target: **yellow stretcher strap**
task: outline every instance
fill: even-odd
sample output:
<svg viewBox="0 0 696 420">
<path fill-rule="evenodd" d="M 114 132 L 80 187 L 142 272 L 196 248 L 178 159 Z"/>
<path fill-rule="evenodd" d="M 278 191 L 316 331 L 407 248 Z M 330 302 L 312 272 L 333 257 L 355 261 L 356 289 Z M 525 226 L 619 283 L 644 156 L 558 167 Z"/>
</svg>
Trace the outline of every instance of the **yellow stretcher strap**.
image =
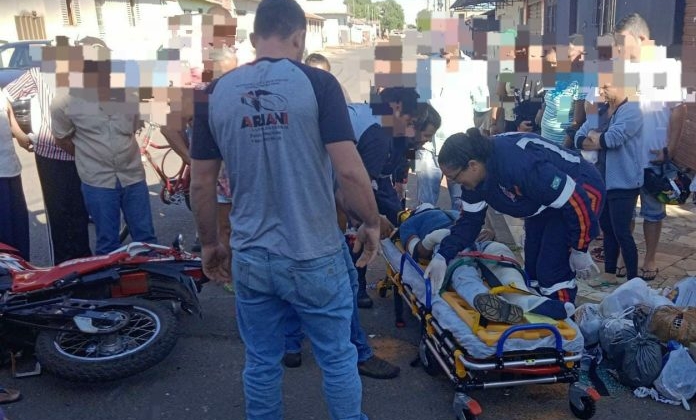
<svg viewBox="0 0 696 420">
<path fill-rule="evenodd" d="M 505 293 L 510 293 L 531 295 L 532 293 L 522 289 L 516 287 L 515 283 L 509 283 L 511 284 L 491 288 L 489 292 L 491 294 L 497 295 Z"/>
</svg>

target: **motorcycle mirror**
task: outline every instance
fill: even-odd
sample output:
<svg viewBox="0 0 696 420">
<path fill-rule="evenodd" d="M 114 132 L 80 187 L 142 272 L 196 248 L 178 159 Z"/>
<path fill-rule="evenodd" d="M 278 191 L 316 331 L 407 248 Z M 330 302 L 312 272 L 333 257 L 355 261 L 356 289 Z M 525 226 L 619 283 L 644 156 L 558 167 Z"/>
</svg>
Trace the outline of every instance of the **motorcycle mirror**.
<svg viewBox="0 0 696 420">
<path fill-rule="evenodd" d="M 184 241 L 183 236 L 182 234 L 178 234 L 175 238 L 172 244 L 172 247 L 181 253 L 184 249 Z"/>
</svg>

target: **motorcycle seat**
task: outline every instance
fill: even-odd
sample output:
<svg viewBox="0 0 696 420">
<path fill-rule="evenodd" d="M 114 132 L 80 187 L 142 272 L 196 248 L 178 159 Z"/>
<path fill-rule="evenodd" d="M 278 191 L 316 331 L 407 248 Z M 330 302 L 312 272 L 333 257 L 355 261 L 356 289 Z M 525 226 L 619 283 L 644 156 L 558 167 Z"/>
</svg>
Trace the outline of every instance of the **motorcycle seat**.
<svg viewBox="0 0 696 420">
<path fill-rule="evenodd" d="M 23 270 L 14 272 L 11 287 L 13 292 L 17 293 L 28 292 L 49 287 L 59 280 L 67 280 L 100 270 L 118 263 L 129 257 L 128 253 L 117 253 L 107 255 L 97 256 L 70 260 L 53 267 L 47 268 L 41 268 L 33 267 Z"/>
</svg>

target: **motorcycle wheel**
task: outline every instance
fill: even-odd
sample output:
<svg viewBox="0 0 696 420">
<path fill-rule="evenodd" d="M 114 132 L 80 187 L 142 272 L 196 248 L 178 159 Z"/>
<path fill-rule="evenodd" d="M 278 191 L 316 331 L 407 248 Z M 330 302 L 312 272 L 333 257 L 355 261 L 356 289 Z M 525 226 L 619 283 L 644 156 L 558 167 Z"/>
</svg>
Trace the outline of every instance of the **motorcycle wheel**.
<svg viewBox="0 0 696 420">
<path fill-rule="evenodd" d="M 115 303 L 132 305 L 132 308 L 117 308 L 107 309 L 123 313 L 129 320 L 115 332 L 106 334 L 89 334 L 80 332 L 50 331 L 41 331 L 37 338 L 35 350 L 37 359 L 46 370 L 67 380 L 83 382 L 98 382 L 115 380 L 134 375 L 159 363 L 171 352 L 178 339 L 177 320 L 173 312 L 159 303 L 142 299 L 112 299 Z"/>
</svg>

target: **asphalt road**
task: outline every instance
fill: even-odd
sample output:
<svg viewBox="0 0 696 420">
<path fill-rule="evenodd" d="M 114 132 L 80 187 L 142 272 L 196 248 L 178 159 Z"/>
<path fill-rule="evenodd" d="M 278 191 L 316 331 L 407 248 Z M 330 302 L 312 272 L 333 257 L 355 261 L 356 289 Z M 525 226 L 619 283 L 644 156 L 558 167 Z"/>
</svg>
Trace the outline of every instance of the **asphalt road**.
<svg viewBox="0 0 696 420">
<path fill-rule="evenodd" d="M 241 377 L 244 361 L 244 350 L 235 325 L 234 296 L 215 285 L 206 285 L 200 297 L 204 311 L 203 319 L 185 316 L 181 320 L 182 334 L 173 352 L 160 364 L 135 376 L 111 383 L 91 384 L 70 383 L 48 374 L 22 379 L 12 379 L 7 365 L 0 372 L 0 385 L 21 389 L 24 396 L 23 401 L 3 407 L 11 420 L 240 420 L 244 418 L 244 405 Z M 407 318 L 407 326 L 399 330 L 393 326 L 392 299 L 382 299 L 371 289 L 376 307 L 361 311 L 361 321 L 377 354 L 401 367 L 401 375 L 393 380 L 382 381 L 363 378 L 364 410 L 372 420 L 401 420 L 405 419 L 450 420 L 454 418 L 452 409 L 453 387 L 444 376 L 430 377 L 421 368 L 409 366 L 416 354 L 420 328 L 414 318 Z M 527 420 L 556 420 L 573 418 L 568 408 L 567 385 L 542 385 L 515 388 L 509 396 L 502 390 L 472 392 L 485 410 L 480 419 Z M 291 420 L 328 419 L 321 389 L 321 374 L 313 360 L 310 346 L 305 342 L 303 367 L 286 371 L 284 384 L 285 418 Z M 693 415 L 679 407 L 668 406 L 649 400 L 636 399 L 626 391 L 618 390 L 614 396 L 601 399 L 595 419 L 650 419 L 654 418 L 693 419 Z M 38 181 L 31 156 L 19 150 L 24 166 L 23 179 L 32 221 L 32 259 L 37 265 L 48 262 L 43 212 Z M 147 168 L 156 230 L 161 242 L 169 242 L 179 232 L 192 242 L 194 229 L 190 213 L 185 206 L 167 206 L 159 203 L 157 183 L 151 169 Z M 355 66 L 365 66 L 372 54 L 364 49 L 328 53 L 335 71 L 354 99 L 360 95 L 359 76 Z M 368 280 L 373 284 L 384 275 L 384 263 L 380 261 L 369 267 Z"/>
</svg>

